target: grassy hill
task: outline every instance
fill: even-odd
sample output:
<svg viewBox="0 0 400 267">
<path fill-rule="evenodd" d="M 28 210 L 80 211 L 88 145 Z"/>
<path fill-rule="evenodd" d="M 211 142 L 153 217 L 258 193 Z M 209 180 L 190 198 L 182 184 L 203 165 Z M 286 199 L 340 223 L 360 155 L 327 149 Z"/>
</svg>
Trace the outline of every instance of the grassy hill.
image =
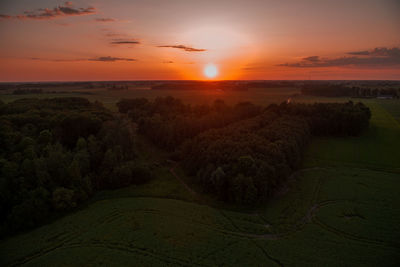
<svg viewBox="0 0 400 267">
<path fill-rule="evenodd" d="M 395 266 L 400 260 L 400 193 L 400 126 L 396 118 L 398 109 L 390 103 L 378 100 L 366 100 L 372 112 L 371 128 L 360 137 L 334 138 L 316 138 L 307 150 L 303 169 L 292 175 L 290 184 L 283 192 L 267 205 L 250 209 L 225 206 L 195 192 L 186 185 L 178 166 L 172 173 L 170 163 L 165 163 L 161 154 L 146 146 L 142 147 L 145 155 L 154 160 L 157 170 L 157 179 L 146 185 L 99 193 L 87 206 L 61 219 L 32 231 L 4 240 L 0 242 L 0 266 L 7 266 L 23 264 L 34 266 L 61 266 L 92 265 L 119 266 L 123 265 L 154 266 L 182 265 L 187 266 L 344 266 Z M 152 158 L 154 154 L 161 156 Z"/>
</svg>

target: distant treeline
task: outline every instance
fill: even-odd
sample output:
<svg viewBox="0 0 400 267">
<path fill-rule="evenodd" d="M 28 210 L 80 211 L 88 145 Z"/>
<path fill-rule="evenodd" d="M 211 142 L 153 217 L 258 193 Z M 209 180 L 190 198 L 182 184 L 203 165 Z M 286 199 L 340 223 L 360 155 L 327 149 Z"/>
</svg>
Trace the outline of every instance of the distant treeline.
<svg viewBox="0 0 400 267">
<path fill-rule="evenodd" d="M 0 90 L 32 89 L 66 89 L 64 88 L 72 89 L 76 89 L 83 88 L 87 89 L 106 88 L 110 88 L 114 86 L 119 87 L 124 87 L 128 86 L 137 87 L 137 86 L 144 87 L 149 87 L 152 85 L 161 83 L 158 81 L 86 81 L 84 82 L 38 82 L 34 83 L 30 82 L 24 83 L 0 83 Z"/>
<path fill-rule="evenodd" d="M 245 82 L 240 85 L 243 86 L 241 87 L 250 89 L 251 88 L 277 88 L 296 87 L 298 86 L 302 83 L 298 81 L 255 81 L 253 82 Z"/>
<path fill-rule="evenodd" d="M 111 91 L 115 91 L 128 90 L 128 85 L 126 84 L 120 84 L 122 85 L 114 84 L 109 84 L 111 85 L 107 85 L 107 90 Z"/>
<path fill-rule="evenodd" d="M 47 88 L 45 89 L 57 88 L 74 87 L 78 87 L 82 88 L 83 87 L 90 88 L 97 83 L 89 82 L 38 82 L 36 83 L 0 83 L 0 90 L 17 89 L 38 89 Z"/>
<path fill-rule="evenodd" d="M 400 98 L 400 88 L 397 89 L 393 88 L 365 88 L 354 86 L 350 87 L 345 85 L 329 83 L 305 83 L 301 89 L 301 93 L 304 95 L 308 95 L 330 97 L 358 97 L 363 98 L 374 97 L 387 96 L 395 98 Z"/>
<path fill-rule="evenodd" d="M 221 90 L 228 91 L 247 90 L 247 87 L 243 87 L 238 82 L 226 81 L 220 81 L 216 82 L 208 81 L 190 81 L 186 82 L 168 82 L 154 85 L 150 88 L 153 90 L 200 90 L 204 91 L 209 90 Z"/>
<path fill-rule="evenodd" d="M 216 195 L 226 201 L 244 204 L 248 204 L 267 199 L 285 182 L 301 161 L 304 148 L 312 135 L 332 135 L 337 136 L 356 135 L 368 127 L 371 114 L 369 109 L 361 103 L 355 104 L 351 102 L 343 104 L 291 104 L 271 105 L 267 108 L 262 108 L 247 102 L 238 104 L 232 107 L 219 100 L 215 101 L 212 105 L 191 106 L 183 104 L 180 100 L 170 97 L 156 99 L 152 102 L 145 99 L 122 100 L 118 104 L 120 112 L 129 114 L 133 121 L 138 122 L 139 131 L 159 146 L 176 152 L 176 158 L 180 159 L 185 170 L 205 191 Z"/>
<path fill-rule="evenodd" d="M 20 95 L 39 94 L 73 94 L 88 95 L 92 95 L 93 93 L 94 92 L 75 91 L 51 91 L 47 90 L 45 91 L 41 89 L 15 89 L 17 90 L 13 90 L 12 94 L 16 95 Z"/>
<path fill-rule="evenodd" d="M 181 81 L 179 82 L 166 82 L 158 84 L 153 85 L 150 89 L 157 90 L 213 90 L 236 91 L 245 91 L 249 89 L 258 88 L 273 88 L 296 87 L 302 84 L 298 81 Z"/>
<path fill-rule="evenodd" d="M 137 160 L 134 128 L 129 119 L 114 115 L 97 102 L 92 103 L 82 98 L 56 98 L 52 99 L 24 99 L 5 104 L 0 101 L 0 236 L 39 225 L 55 215 L 75 207 L 98 190 L 116 188 L 133 184 L 139 184 L 145 182 L 152 177 L 148 167 Z"/>
<path fill-rule="evenodd" d="M 234 106 L 228 106 L 221 100 L 217 100 L 210 105 L 199 105 L 193 106 L 184 104 L 181 100 L 169 96 L 156 98 L 153 102 L 144 98 L 132 99 L 123 99 L 117 103 L 120 112 L 128 114 L 131 119 L 138 124 L 138 131 L 160 147 L 170 150 L 174 150 L 179 145 L 188 138 L 193 137 L 200 133 L 209 129 L 222 127 L 236 121 L 252 117 L 260 113 L 262 108 L 249 102 L 245 102 L 239 103 Z"/>
<path fill-rule="evenodd" d="M 13 94 L 16 95 L 35 94 L 39 94 L 43 93 L 43 90 L 41 89 L 17 89 L 13 91 Z"/>
</svg>

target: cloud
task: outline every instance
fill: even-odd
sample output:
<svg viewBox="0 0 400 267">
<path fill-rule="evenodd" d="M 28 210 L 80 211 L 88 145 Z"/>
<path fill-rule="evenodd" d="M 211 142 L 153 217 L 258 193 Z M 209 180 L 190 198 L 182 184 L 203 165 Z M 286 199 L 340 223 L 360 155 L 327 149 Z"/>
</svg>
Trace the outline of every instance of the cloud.
<svg viewBox="0 0 400 267">
<path fill-rule="evenodd" d="M 62 5 L 55 7 L 51 9 L 45 8 L 38 9 L 33 11 L 26 11 L 22 14 L 16 15 L 8 15 L 0 14 L 0 19 L 8 19 L 29 20 L 27 19 L 36 20 L 48 20 L 68 16 L 73 16 L 88 15 L 96 13 L 96 9 L 94 7 L 80 8 L 74 8 L 72 2 L 68 1 Z"/>
<path fill-rule="evenodd" d="M 111 44 L 116 45 L 135 44 L 140 44 L 140 41 L 135 39 L 115 39 L 111 42 L 110 42 Z"/>
<path fill-rule="evenodd" d="M 107 62 L 124 61 L 128 61 L 132 62 L 133 61 L 137 61 L 136 59 L 128 58 L 114 57 L 108 56 L 105 56 L 96 58 L 92 59 L 88 59 L 91 61 L 98 61 Z"/>
<path fill-rule="evenodd" d="M 320 56 L 311 56 L 303 58 L 304 61 L 316 62 L 320 60 L 319 57 Z"/>
<path fill-rule="evenodd" d="M 111 29 L 105 28 L 101 29 L 101 31 L 105 32 L 103 36 L 107 37 L 109 44 L 114 45 L 126 45 L 130 48 L 133 46 L 131 45 L 136 45 L 141 44 L 141 41 L 138 39 L 128 34 L 119 32 L 116 32 Z"/>
<path fill-rule="evenodd" d="M 32 57 L 28 59 L 31 59 L 29 60 L 39 61 L 43 61 L 60 62 L 71 62 L 84 61 L 88 59 L 50 59 L 44 58 Z"/>
<path fill-rule="evenodd" d="M 162 46 L 158 46 L 156 47 L 163 48 L 170 48 L 181 49 L 188 52 L 203 52 L 208 50 L 204 49 L 199 49 L 183 45 L 160 45 Z"/>
<path fill-rule="evenodd" d="M 349 52 L 346 54 L 353 55 L 357 55 L 372 56 L 391 57 L 400 57 L 400 49 L 396 47 L 392 48 L 380 47 L 381 48 L 376 48 L 372 50 L 368 51 L 361 51 Z"/>
<path fill-rule="evenodd" d="M 371 53 L 368 51 L 355 51 L 353 52 L 349 52 L 346 54 L 353 55 L 368 55 Z"/>
<path fill-rule="evenodd" d="M 381 47 L 366 51 L 356 51 L 345 53 L 351 56 L 345 56 L 333 58 L 322 58 L 318 56 L 313 56 L 302 58 L 300 61 L 292 63 L 287 63 L 276 65 L 279 66 L 294 67 L 303 68 L 326 67 L 358 66 L 383 67 L 388 67 L 393 66 L 400 65 L 400 49 L 396 47 L 392 48 Z"/>
<path fill-rule="evenodd" d="M 100 22 L 115 22 L 116 20 L 117 19 L 109 18 L 98 18 L 94 19 L 95 21 Z"/>
<path fill-rule="evenodd" d="M 84 58 L 78 59 L 80 58 L 74 59 L 48 59 L 44 58 L 32 57 L 30 58 L 31 60 L 40 61 L 62 62 L 74 62 L 91 61 L 108 62 L 125 61 L 132 62 L 137 61 L 137 59 L 121 57 L 103 56 L 99 56 L 101 57 L 89 58 Z"/>
</svg>

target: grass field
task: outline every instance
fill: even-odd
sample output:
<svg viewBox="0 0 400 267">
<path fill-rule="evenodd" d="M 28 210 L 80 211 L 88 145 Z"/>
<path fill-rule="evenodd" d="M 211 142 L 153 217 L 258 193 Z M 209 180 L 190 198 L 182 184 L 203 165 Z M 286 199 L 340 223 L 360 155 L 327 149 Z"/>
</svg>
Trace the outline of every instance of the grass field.
<svg viewBox="0 0 400 267">
<path fill-rule="evenodd" d="M 388 112 L 400 123 L 400 108 L 399 101 L 397 100 L 381 100 L 380 103 L 383 108 Z"/>
<path fill-rule="evenodd" d="M 5 102 L 8 102 L 23 98 L 32 98 L 30 97 L 41 98 L 68 97 L 85 97 L 92 101 L 100 101 L 107 107 L 113 110 L 117 109 L 115 105 L 121 98 L 131 98 L 144 97 L 150 99 L 172 95 L 177 98 L 182 99 L 185 103 L 198 104 L 210 103 L 216 99 L 221 99 L 230 104 L 234 104 L 243 101 L 250 101 L 256 104 L 265 105 L 272 103 L 279 103 L 286 100 L 291 96 L 299 92 L 298 88 L 270 88 L 268 89 L 250 89 L 246 91 L 180 91 L 138 89 L 133 89 L 121 91 L 110 91 L 102 89 L 94 89 L 76 92 L 57 94 L 30 94 L 24 95 L 0 94 L 0 99 Z M 90 93 L 88 94 L 82 94 L 82 92 Z"/>
<path fill-rule="evenodd" d="M 23 264 L 33 266 L 74 266 L 78 265 L 95 266 L 99 265 L 112 266 L 130 265 L 141 266 L 177 266 L 391 266 L 398 266 L 400 259 L 400 128 L 398 120 L 399 103 L 390 103 L 383 100 L 364 100 L 372 110 L 371 128 L 360 137 L 340 138 L 317 138 L 310 145 L 305 155 L 303 169 L 293 174 L 287 192 L 276 198 L 266 205 L 250 209 L 232 209 L 218 205 L 207 205 L 179 179 L 172 173 L 169 164 L 164 162 L 162 153 L 147 145 L 141 148 L 144 156 L 153 161 L 157 178 L 146 185 L 99 193 L 86 207 L 57 221 L 24 234 L 0 241 L 0 266 L 7 266 Z M 348 99 L 301 98 L 295 100 L 308 102 L 321 101 L 345 101 Z M 174 173 L 182 175 L 178 167 Z"/>
</svg>

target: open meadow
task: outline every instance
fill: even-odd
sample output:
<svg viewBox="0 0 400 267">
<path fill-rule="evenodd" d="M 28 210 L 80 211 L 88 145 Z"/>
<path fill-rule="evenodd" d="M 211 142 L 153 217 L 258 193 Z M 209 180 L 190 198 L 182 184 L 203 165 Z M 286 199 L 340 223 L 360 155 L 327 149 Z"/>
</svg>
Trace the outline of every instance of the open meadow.
<svg viewBox="0 0 400 267">
<path fill-rule="evenodd" d="M 353 99 L 362 101 L 371 109 L 372 115 L 369 129 L 358 137 L 327 137 L 313 139 L 305 153 L 305 159 L 300 169 L 291 175 L 289 184 L 267 204 L 254 207 L 236 207 L 218 202 L 198 192 L 196 188 L 190 185 L 179 166 L 168 161 L 166 156 L 144 140 L 140 142 L 140 149 L 143 160 L 150 161 L 157 177 L 145 185 L 137 185 L 112 191 L 100 191 L 88 202 L 73 213 L 36 229 L 0 241 L 0 266 L 26 265 L 31 266 L 95 266 L 99 265 L 112 266 L 130 265 L 134 262 L 138 266 L 170 265 L 199 266 L 394 266 L 400 262 L 400 182 L 400 147 L 399 100 Z M 190 103 L 209 102 L 219 97 L 230 104 L 240 101 L 251 101 L 257 104 L 281 103 L 289 98 L 297 102 L 346 102 L 349 98 L 324 98 L 295 96 L 296 89 L 280 89 L 267 91 L 260 89 L 250 92 L 240 92 L 203 94 L 199 92 L 156 92 L 149 90 L 129 90 L 124 97 L 154 97 L 171 94 Z M 91 101 L 97 100 L 112 108 L 121 97 L 120 93 L 100 91 L 87 96 Z M 13 95 L 2 95 L 1 99 L 6 102 L 22 97 Z"/>
</svg>

